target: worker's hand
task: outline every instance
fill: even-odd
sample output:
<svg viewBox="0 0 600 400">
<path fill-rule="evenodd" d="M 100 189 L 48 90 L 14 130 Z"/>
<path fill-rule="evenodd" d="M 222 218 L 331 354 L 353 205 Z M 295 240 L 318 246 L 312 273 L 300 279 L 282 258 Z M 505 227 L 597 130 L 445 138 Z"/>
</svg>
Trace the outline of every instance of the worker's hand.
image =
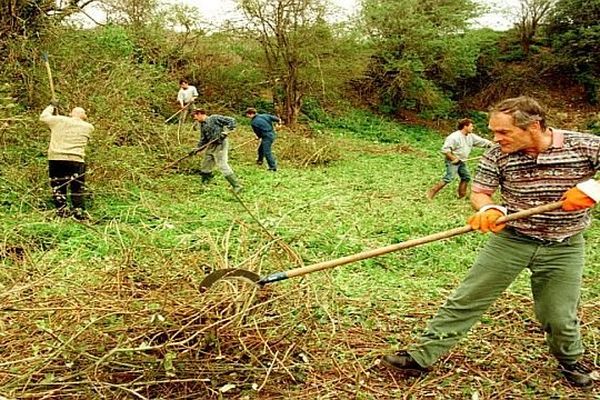
<svg viewBox="0 0 600 400">
<path fill-rule="evenodd" d="M 564 193 L 561 199 L 563 201 L 562 208 L 565 211 L 576 211 L 594 207 L 597 201 L 593 196 L 600 196 L 600 183 L 593 180 L 589 180 L 579 184 L 575 187 L 568 190 Z"/>
<path fill-rule="evenodd" d="M 195 148 L 191 150 L 188 154 L 190 156 L 192 156 L 198 153 L 199 149 L 200 148 Z"/>
<path fill-rule="evenodd" d="M 493 205 L 483 207 L 468 219 L 468 223 L 473 230 L 478 230 L 484 233 L 491 231 L 495 233 L 499 232 L 505 227 L 505 223 L 497 224 L 496 221 L 500 218 L 507 215 L 507 212 L 505 207 Z"/>
<path fill-rule="evenodd" d="M 59 103 L 57 99 L 53 97 L 50 102 L 50 106 L 51 105 L 54 107 L 58 107 Z"/>
<path fill-rule="evenodd" d="M 451 163 L 455 165 L 457 165 L 462 161 L 458 158 L 451 160 Z"/>
</svg>

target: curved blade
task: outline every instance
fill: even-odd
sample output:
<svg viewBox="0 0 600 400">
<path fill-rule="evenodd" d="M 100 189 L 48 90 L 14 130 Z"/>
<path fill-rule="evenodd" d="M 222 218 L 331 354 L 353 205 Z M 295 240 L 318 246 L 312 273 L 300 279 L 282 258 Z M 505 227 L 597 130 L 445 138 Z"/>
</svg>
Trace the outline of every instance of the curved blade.
<svg viewBox="0 0 600 400">
<path fill-rule="evenodd" d="M 241 269 L 230 268 L 226 269 L 220 269 L 213 272 L 207 275 L 200 283 L 200 291 L 203 292 L 207 291 L 215 282 L 221 279 L 232 278 L 240 278 L 248 281 L 252 283 L 256 283 L 260 280 L 260 276 L 253 272 L 247 270 Z"/>
</svg>

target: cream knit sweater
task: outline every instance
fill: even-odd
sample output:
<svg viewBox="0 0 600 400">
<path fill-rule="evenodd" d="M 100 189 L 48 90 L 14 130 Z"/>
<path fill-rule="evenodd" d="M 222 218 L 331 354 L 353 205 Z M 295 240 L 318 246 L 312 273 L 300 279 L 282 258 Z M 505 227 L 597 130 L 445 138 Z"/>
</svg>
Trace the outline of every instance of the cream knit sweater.
<svg viewBox="0 0 600 400">
<path fill-rule="evenodd" d="M 40 120 L 48 125 L 51 130 L 51 137 L 48 152 L 48 160 L 73 161 L 84 162 L 85 154 L 85 147 L 90 138 L 90 134 L 94 129 L 93 125 L 80 119 L 64 116 L 53 115 L 54 107 L 51 105 L 44 109 L 40 116 Z"/>
</svg>

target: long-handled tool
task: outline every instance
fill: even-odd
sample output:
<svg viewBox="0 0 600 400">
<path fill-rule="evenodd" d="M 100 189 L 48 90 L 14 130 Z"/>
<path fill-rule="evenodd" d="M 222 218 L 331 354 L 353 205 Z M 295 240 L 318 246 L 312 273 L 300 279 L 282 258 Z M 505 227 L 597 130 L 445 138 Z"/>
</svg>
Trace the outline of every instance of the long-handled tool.
<svg viewBox="0 0 600 400">
<path fill-rule="evenodd" d="M 182 161 L 195 155 L 201 152 L 207 148 L 209 146 L 218 140 L 219 139 L 215 139 L 211 141 L 200 147 L 192 149 L 189 153 L 170 163 L 166 166 L 163 169 L 163 171 L 171 168 L 178 164 Z"/>
<path fill-rule="evenodd" d="M 188 108 L 192 103 L 193 102 L 188 103 L 188 104 L 181 108 L 176 112 L 164 121 L 167 123 L 176 116 Z"/>
<path fill-rule="evenodd" d="M 42 52 L 42 58 L 44 62 L 46 69 L 48 77 L 49 83 L 52 99 L 53 102 L 56 102 L 57 100 L 54 87 L 52 74 L 49 62 L 48 53 L 46 52 Z M 57 112 L 57 108 L 55 106 L 55 112 Z"/>
<path fill-rule="evenodd" d="M 343 265 L 401 250 L 444 239 L 467 233 L 473 230 L 470 225 L 460 227 L 400 243 L 390 245 L 376 249 L 366 251 L 336 259 L 322 262 L 282 272 L 276 272 L 261 278 L 260 276 L 253 272 L 241 269 L 223 269 L 215 271 L 206 276 L 200 284 L 200 290 L 205 291 L 220 279 L 231 277 L 241 278 L 261 286 L 271 283 L 276 282 L 294 277 L 302 276 L 310 273 Z M 497 223 L 501 223 L 529 217 L 533 215 L 540 214 L 561 208 L 562 202 L 558 201 L 518 212 L 506 216 L 499 219 Z"/>
</svg>

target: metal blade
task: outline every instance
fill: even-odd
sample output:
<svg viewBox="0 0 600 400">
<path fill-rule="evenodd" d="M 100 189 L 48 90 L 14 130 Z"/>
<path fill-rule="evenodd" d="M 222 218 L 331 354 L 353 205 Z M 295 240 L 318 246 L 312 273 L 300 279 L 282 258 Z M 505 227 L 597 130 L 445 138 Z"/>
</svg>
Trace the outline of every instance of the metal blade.
<svg viewBox="0 0 600 400">
<path fill-rule="evenodd" d="M 208 290 L 213 284 L 219 280 L 223 279 L 232 278 L 239 278 L 247 281 L 251 283 L 256 283 L 260 280 L 260 276 L 253 272 L 247 270 L 241 269 L 229 268 L 227 269 L 220 269 L 213 272 L 207 275 L 200 283 L 200 292 L 204 292 Z"/>
</svg>

